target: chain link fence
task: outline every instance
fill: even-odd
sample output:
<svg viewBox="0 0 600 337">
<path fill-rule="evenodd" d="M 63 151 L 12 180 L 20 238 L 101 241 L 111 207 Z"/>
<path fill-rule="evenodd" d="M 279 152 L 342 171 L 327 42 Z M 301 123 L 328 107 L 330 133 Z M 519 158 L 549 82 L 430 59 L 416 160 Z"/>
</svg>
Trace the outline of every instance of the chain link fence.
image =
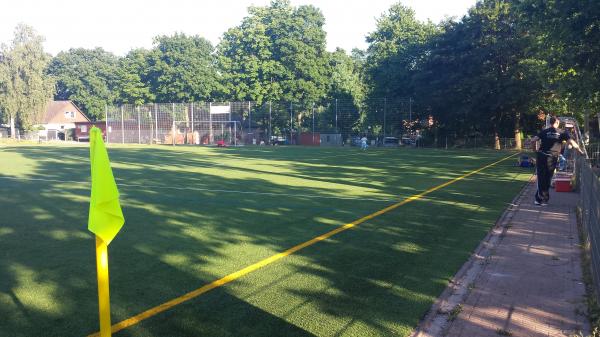
<svg viewBox="0 0 600 337">
<path fill-rule="evenodd" d="M 576 163 L 577 171 L 577 177 L 580 194 L 579 208 L 580 210 L 580 220 L 585 234 L 586 242 L 583 243 L 589 248 L 589 252 L 591 259 L 591 271 L 596 293 L 600 302 L 600 180 L 591 163 L 590 159 L 587 159 L 583 156 L 578 156 Z"/>
<path fill-rule="evenodd" d="M 353 139 L 364 136 L 372 140 L 381 140 L 386 137 L 400 137 L 406 133 L 405 122 L 413 120 L 412 111 L 412 99 L 373 99 L 358 103 L 348 99 L 335 99 L 318 104 L 285 102 L 267 102 L 260 104 L 253 102 L 205 102 L 183 103 L 160 103 L 137 106 L 131 105 L 107 106 L 105 119 L 108 143 L 168 144 L 176 145 L 187 144 L 195 144 L 199 145 L 220 144 L 227 145 L 254 144 L 343 145 L 352 145 Z"/>
<path fill-rule="evenodd" d="M 394 99 L 380 98 L 357 102 L 351 99 L 334 99 L 319 103 L 270 102 L 258 103 L 248 101 L 230 102 L 157 103 L 137 106 L 133 105 L 107 106 L 105 120 L 106 135 L 109 143 L 163 144 L 178 145 L 221 145 L 225 146 L 248 145 L 287 145 L 330 146 L 359 145 L 361 137 L 367 137 L 369 145 L 384 146 L 408 145 L 418 147 L 463 148 L 492 148 L 497 144 L 502 148 L 514 148 L 514 138 L 501 138 L 496 141 L 493 136 L 478 135 L 465 137 L 454 134 L 435 134 L 427 133 L 429 119 L 419 120 L 412 110 L 413 99 L 409 98 Z"/>
</svg>

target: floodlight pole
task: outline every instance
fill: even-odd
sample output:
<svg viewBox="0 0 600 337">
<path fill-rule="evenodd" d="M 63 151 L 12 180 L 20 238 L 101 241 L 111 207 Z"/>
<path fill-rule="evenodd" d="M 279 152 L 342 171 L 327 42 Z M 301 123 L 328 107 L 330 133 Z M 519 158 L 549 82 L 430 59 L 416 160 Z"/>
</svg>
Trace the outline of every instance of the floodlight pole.
<svg viewBox="0 0 600 337">
<path fill-rule="evenodd" d="M 293 104 L 294 103 L 290 102 L 290 145 L 292 144 L 293 132 Z"/>
<path fill-rule="evenodd" d="M 269 101 L 269 144 L 273 143 L 272 142 L 272 107 L 272 103 L 273 102 Z"/>
</svg>

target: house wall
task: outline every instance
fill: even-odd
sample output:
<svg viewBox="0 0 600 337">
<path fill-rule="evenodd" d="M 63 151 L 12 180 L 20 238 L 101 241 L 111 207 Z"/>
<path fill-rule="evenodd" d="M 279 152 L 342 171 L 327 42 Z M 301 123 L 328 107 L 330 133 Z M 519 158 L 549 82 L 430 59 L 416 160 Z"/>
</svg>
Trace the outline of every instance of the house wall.
<svg viewBox="0 0 600 337">
<path fill-rule="evenodd" d="M 45 128 L 38 131 L 38 136 L 49 140 L 54 139 L 58 139 L 58 134 L 75 128 L 75 123 L 67 123 L 57 124 L 52 123 L 46 124 L 39 125 Z"/>
<path fill-rule="evenodd" d="M 43 127 L 43 130 L 39 130 L 38 134 L 41 138 L 52 139 L 56 139 L 59 133 L 64 133 L 67 139 L 75 136 L 76 123 L 89 122 L 89 119 L 70 101 L 53 101 L 48 105 L 43 122 L 44 123 L 37 125 Z"/>
<path fill-rule="evenodd" d="M 43 124 L 72 124 L 76 122 L 85 122 L 90 121 L 79 110 L 79 109 L 70 102 L 53 102 L 52 105 L 49 109 L 52 109 L 52 115 L 46 117 Z"/>
<path fill-rule="evenodd" d="M 320 137 L 320 133 L 312 133 L 308 132 L 310 133 L 301 133 L 300 136 L 300 145 L 315 146 L 319 146 L 320 144 L 321 139 Z"/>
<path fill-rule="evenodd" d="M 89 140 L 90 129 L 94 126 L 98 127 L 102 132 L 104 140 L 106 136 L 106 125 L 104 121 L 100 121 L 98 122 L 77 122 L 75 129 L 75 139 L 78 141 L 85 140 Z"/>
</svg>

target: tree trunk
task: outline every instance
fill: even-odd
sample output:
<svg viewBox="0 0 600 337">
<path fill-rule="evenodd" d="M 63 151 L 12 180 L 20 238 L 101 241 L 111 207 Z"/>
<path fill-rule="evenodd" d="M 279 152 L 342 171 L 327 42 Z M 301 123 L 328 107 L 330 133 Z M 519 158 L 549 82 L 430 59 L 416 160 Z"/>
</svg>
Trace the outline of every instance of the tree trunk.
<svg viewBox="0 0 600 337">
<path fill-rule="evenodd" d="M 584 111 L 584 122 L 583 139 L 583 143 L 586 144 L 589 142 L 590 132 L 590 125 L 589 114 L 589 110 L 586 108 Z"/>
<path fill-rule="evenodd" d="M 16 139 L 15 126 L 15 120 L 13 115 L 9 116 L 11 134 L 11 138 Z"/>
<path fill-rule="evenodd" d="M 500 150 L 501 148 L 500 140 L 499 135 L 496 131 L 494 134 L 494 149 L 496 150 Z"/>
<path fill-rule="evenodd" d="M 522 148 L 521 140 L 520 119 L 520 114 L 521 113 L 517 112 L 515 114 L 515 127 L 514 131 L 515 139 L 515 150 L 521 150 Z"/>
</svg>

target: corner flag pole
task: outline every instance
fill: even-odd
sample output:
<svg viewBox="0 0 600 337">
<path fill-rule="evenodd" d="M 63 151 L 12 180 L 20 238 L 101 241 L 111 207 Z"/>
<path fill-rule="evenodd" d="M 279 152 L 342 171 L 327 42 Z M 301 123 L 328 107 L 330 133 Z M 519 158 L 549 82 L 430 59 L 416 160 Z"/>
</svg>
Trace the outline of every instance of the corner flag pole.
<svg viewBox="0 0 600 337">
<path fill-rule="evenodd" d="M 109 284 L 108 259 L 108 246 L 100 237 L 96 236 L 96 257 L 97 267 L 98 289 L 99 311 L 100 333 L 100 337 L 111 337 L 111 324 L 110 307 Z"/>
<path fill-rule="evenodd" d="M 102 131 L 94 126 L 90 131 L 90 151 L 91 185 L 90 205 L 88 223 L 88 229 L 95 234 L 96 246 L 96 253 L 100 331 L 100 337 L 111 337 L 111 331 L 109 285 L 108 260 L 108 246 L 124 224 L 124 217 L 120 206 L 118 189 L 113 175 L 107 151 L 102 138 Z"/>
</svg>

